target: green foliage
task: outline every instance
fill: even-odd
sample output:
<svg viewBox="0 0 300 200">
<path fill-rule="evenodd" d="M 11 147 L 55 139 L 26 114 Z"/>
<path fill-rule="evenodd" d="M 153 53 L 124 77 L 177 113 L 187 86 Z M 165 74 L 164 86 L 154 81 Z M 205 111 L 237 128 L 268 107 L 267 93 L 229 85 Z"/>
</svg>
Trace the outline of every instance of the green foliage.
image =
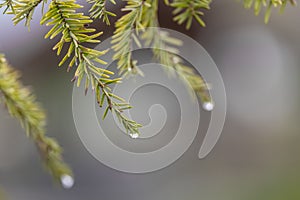
<svg viewBox="0 0 300 200">
<path fill-rule="evenodd" d="M 110 25 L 109 16 L 113 17 L 117 16 L 115 14 L 111 12 L 106 9 L 106 5 L 108 1 L 108 0 L 87 0 L 88 3 L 92 4 L 92 6 L 89 11 L 90 15 L 93 19 L 101 19 L 108 25 Z M 113 0 L 109 0 L 111 3 L 115 4 L 117 3 Z"/>
<path fill-rule="evenodd" d="M 244 7 L 248 9 L 253 8 L 254 10 L 255 15 L 258 15 L 261 11 L 261 10 L 264 6 L 266 9 L 264 20 L 265 23 L 268 23 L 271 13 L 273 7 L 280 7 L 280 11 L 283 12 L 288 2 L 289 3 L 295 6 L 297 2 L 294 0 L 244 0 Z"/>
<path fill-rule="evenodd" d="M 139 46 L 141 45 L 137 38 L 138 37 L 134 34 L 138 34 L 139 29 L 143 30 L 144 26 L 141 23 L 142 17 L 143 12 L 146 8 L 151 6 L 147 1 L 141 0 L 127 0 L 127 5 L 121 10 L 129 13 L 124 15 L 115 23 L 116 29 L 113 36 L 112 44 L 114 44 L 112 48 L 113 48 L 116 53 L 114 54 L 113 59 L 118 61 L 117 63 L 120 74 L 128 75 L 132 73 L 136 74 L 137 73 L 141 73 L 137 66 L 137 61 L 132 59 L 132 46 L 134 42 Z M 134 28 L 136 31 L 135 33 L 133 32 Z"/>
<path fill-rule="evenodd" d="M 33 14 L 35 9 L 39 4 L 43 2 L 43 4 L 46 3 L 46 0 L 5 0 L 4 3 L 0 4 L 0 7 L 6 6 L 4 13 L 10 14 L 14 14 L 13 21 L 15 25 L 22 21 L 23 20 L 25 20 L 25 26 L 27 26 L 29 30 L 30 28 L 30 23 L 32 19 Z"/>
<path fill-rule="evenodd" d="M 132 59 L 132 47 L 133 43 L 141 47 L 143 42 L 138 39 L 137 35 L 142 34 L 142 38 L 147 45 L 151 45 L 154 56 L 160 63 L 168 69 L 173 72 L 182 80 L 192 93 L 194 91 L 200 98 L 204 102 L 211 101 L 206 85 L 200 75 L 196 74 L 192 69 L 184 65 L 181 59 L 176 54 L 161 49 L 172 49 L 176 51 L 176 46 L 180 45 L 182 42 L 167 35 L 168 34 L 155 28 L 145 29 L 148 27 L 158 27 L 159 25 L 157 13 L 158 13 L 158 0 L 150 0 L 144 1 L 140 0 L 128 0 L 127 4 L 123 10 L 129 12 L 119 19 L 116 24 L 116 30 L 114 34 L 112 43 L 114 44 L 113 48 L 115 51 L 114 59 L 118 61 L 118 67 L 121 74 L 127 75 L 133 73 L 141 73 L 137 66 L 137 61 Z M 177 0 L 177 5 L 174 1 L 171 5 L 176 6 L 182 5 Z M 186 11 L 188 14 L 192 13 Z"/>
<path fill-rule="evenodd" d="M 186 22 L 186 29 L 190 29 L 192 23 L 193 17 L 201 26 L 205 26 L 205 24 L 201 17 L 204 13 L 200 10 L 203 9 L 210 9 L 210 6 L 211 0 L 174 0 L 170 5 L 176 9 L 173 12 L 174 16 L 175 14 L 174 21 L 176 21 L 180 25 Z"/>
<path fill-rule="evenodd" d="M 59 41 L 53 48 L 53 50 L 57 50 L 57 55 L 60 55 L 64 46 L 65 45 L 69 45 L 67 51 L 59 64 L 59 66 L 63 65 L 70 57 L 69 68 L 73 67 L 77 61 L 79 65 L 75 74 L 76 79 L 79 79 L 79 84 L 84 75 L 85 67 L 87 72 L 93 69 L 98 74 L 106 77 L 106 75 L 110 73 L 99 68 L 95 68 L 92 62 L 97 62 L 101 64 L 106 64 L 104 61 L 99 59 L 98 57 L 103 55 L 107 51 L 97 51 L 90 48 L 86 47 L 81 43 L 98 43 L 101 41 L 97 39 L 103 32 L 95 33 L 95 29 L 85 27 L 93 21 L 82 13 L 76 13 L 76 9 L 83 7 L 79 5 L 72 0 L 65 1 L 53 1 L 50 3 L 48 12 L 46 12 L 41 21 L 41 25 L 46 23 L 47 26 L 53 26 L 44 37 L 52 39 L 57 36 L 61 36 Z"/>
<path fill-rule="evenodd" d="M 6 0 L 1 3 L 0 4 L 0 8 L 5 7 L 5 11 L 4 9 L 3 14 L 8 14 L 9 12 L 9 11 L 13 13 L 15 13 L 15 11 L 13 9 L 13 1 L 11 0 Z"/>
<path fill-rule="evenodd" d="M 151 45 L 153 53 L 156 59 L 167 69 L 170 74 L 177 75 L 183 82 L 190 91 L 192 95 L 194 91 L 201 100 L 203 102 L 212 102 L 210 95 L 209 95 L 207 86 L 201 76 L 196 73 L 193 69 L 185 65 L 180 57 L 176 54 L 177 50 L 176 46 L 179 46 L 183 43 L 179 40 L 171 37 L 165 32 L 155 28 L 151 28 L 143 33 L 142 37 L 148 45 L 152 44 Z M 146 27 L 158 27 L 159 25 L 157 13 L 158 7 L 158 0 L 153 0 L 150 7 L 147 7 L 144 11 L 142 19 L 143 19 L 142 24 Z"/>
<path fill-rule="evenodd" d="M 48 22 L 47 25 L 53 25 L 52 29 L 46 34 L 45 38 L 49 37 L 52 39 L 61 33 L 62 36 L 58 43 L 52 49 L 57 50 L 57 54 L 60 55 L 65 44 L 69 43 L 68 50 L 59 64 L 59 67 L 67 61 L 70 57 L 69 69 L 75 64 L 78 63 L 78 64 L 73 81 L 77 81 L 78 87 L 85 76 L 85 92 L 87 92 L 90 85 L 95 92 L 98 103 L 102 107 L 105 99 L 107 105 L 103 117 L 104 119 L 109 109 L 113 112 L 124 126 L 128 133 L 134 134 L 139 132 L 138 130 L 141 125 L 132 120 L 129 119 L 121 112 L 132 107 L 121 98 L 111 92 L 110 85 L 115 83 L 119 83 L 121 78 L 111 79 L 110 76 L 113 72 L 97 67 L 94 63 L 107 64 L 102 60 L 98 58 L 107 51 L 98 51 L 83 45 L 83 43 L 99 43 L 100 41 L 96 39 L 103 32 L 93 33 L 97 30 L 85 27 L 93 21 L 89 17 L 80 13 L 76 13 L 76 9 L 83 7 L 77 4 L 76 4 L 74 0 L 68 0 L 64 1 L 56 0 L 51 2 L 48 11 L 41 20 L 41 24 Z"/>
<path fill-rule="evenodd" d="M 150 31 L 145 33 L 144 37 L 150 42 L 150 39 L 154 48 L 152 50 L 155 57 L 167 70 L 169 74 L 173 75 L 183 81 L 183 82 L 189 90 L 191 94 L 195 93 L 200 99 L 202 103 L 207 102 L 212 102 L 211 98 L 208 92 L 208 88 L 205 82 L 200 75 L 196 73 L 193 69 L 185 65 L 181 58 L 176 55 L 176 46 L 182 42 L 174 38 L 173 38 L 165 32 L 158 30 L 152 30 L 156 33 L 150 35 Z M 170 51 L 167 50 L 170 49 Z"/>
<path fill-rule="evenodd" d="M 38 150 L 47 170 L 51 173 L 54 178 L 59 180 L 63 175 L 71 175 L 72 173 L 69 167 L 64 162 L 62 158 L 62 149 L 54 139 L 45 136 L 45 124 L 46 124 L 44 111 L 36 101 L 34 96 L 29 89 L 24 87 L 19 81 L 20 73 L 12 69 L 7 62 L 4 56 L 0 54 L 0 102 L 4 103 L 9 112 L 11 116 L 19 120 L 22 126 L 25 130 L 27 135 L 36 145 Z"/>
</svg>

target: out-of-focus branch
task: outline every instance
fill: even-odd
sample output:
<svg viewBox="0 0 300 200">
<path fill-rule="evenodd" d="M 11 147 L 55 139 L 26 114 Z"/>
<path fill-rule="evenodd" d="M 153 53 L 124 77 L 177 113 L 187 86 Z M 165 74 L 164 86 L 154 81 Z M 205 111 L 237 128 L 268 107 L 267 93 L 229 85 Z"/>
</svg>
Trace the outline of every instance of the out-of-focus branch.
<svg viewBox="0 0 300 200">
<path fill-rule="evenodd" d="M 262 8 L 266 8 L 266 9 L 264 20 L 267 24 L 270 18 L 272 9 L 278 7 L 280 7 L 280 12 L 283 12 L 288 3 L 289 3 L 294 6 L 297 4 L 296 0 L 244 0 L 243 3 L 245 8 L 249 9 L 253 8 L 255 15 L 259 15 L 260 11 L 261 13 Z"/>
<path fill-rule="evenodd" d="M 45 129 L 46 119 L 44 111 L 36 101 L 34 96 L 29 89 L 23 86 L 19 80 L 20 76 L 20 73 L 12 68 L 5 59 L 4 55 L 0 54 L 0 102 L 4 104 L 11 116 L 19 120 L 23 128 L 25 129 L 27 137 L 31 139 L 35 143 L 46 168 L 54 178 L 60 181 L 64 187 L 68 188 L 72 186 L 73 184 L 72 172 L 68 165 L 62 160 L 62 150 L 58 143 L 53 139 L 45 136 Z"/>
</svg>

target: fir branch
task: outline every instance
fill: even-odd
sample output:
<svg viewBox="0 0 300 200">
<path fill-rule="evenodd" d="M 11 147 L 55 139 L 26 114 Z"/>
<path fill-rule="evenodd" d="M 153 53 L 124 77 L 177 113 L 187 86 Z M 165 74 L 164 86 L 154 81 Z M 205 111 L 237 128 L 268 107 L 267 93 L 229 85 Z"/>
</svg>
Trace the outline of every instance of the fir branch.
<svg viewBox="0 0 300 200">
<path fill-rule="evenodd" d="M 175 46 L 180 46 L 182 42 L 175 38 L 170 37 L 167 33 L 155 28 L 159 26 L 158 18 L 157 14 L 158 8 L 158 0 L 153 0 L 150 7 L 143 11 L 142 23 L 144 27 L 151 27 L 145 31 L 141 37 L 144 39 L 147 45 L 151 45 L 153 53 L 156 59 L 167 69 L 170 74 L 174 74 L 182 80 L 191 93 L 195 92 L 195 94 L 199 97 L 203 104 L 207 102 L 213 102 L 208 92 L 208 88 L 205 82 L 200 75 L 196 74 L 194 70 L 189 67 L 185 65 L 180 57 L 176 55 L 177 50 Z"/>
<path fill-rule="evenodd" d="M 108 84 L 104 85 L 101 81 L 97 80 L 96 95 L 98 104 L 102 107 L 104 103 L 104 101 L 106 98 L 107 106 L 104 112 L 103 119 L 105 118 L 109 110 L 115 114 L 119 121 L 124 127 L 128 135 L 128 132 L 131 137 L 135 137 L 139 135 L 139 128 L 143 126 L 139 124 L 134 121 L 127 118 L 123 113 L 123 111 L 132 108 L 129 104 L 125 102 L 125 100 L 118 96 L 110 92 L 112 90 L 106 85 Z"/>
<path fill-rule="evenodd" d="M 114 45 L 113 48 L 116 52 L 114 59 L 118 60 L 118 66 L 120 73 L 124 73 L 125 76 L 134 70 L 138 70 L 136 65 L 137 61 L 132 60 L 131 50 L 132 42 L 134 42 L 139 46 L 141 46 L 139 39 L 134 35 L 139 33 L 141 29 L 142 34 L 142 38 L 149 46 L 151 43 L 152 50 L 155 57 L 163 66 L 166 66 L 169 72 L 174 72 L 185 84 L 189 88 L 191 92 L 194 91 L 199 97 L 203 103 L 212 101 L 208 93 L 207 85 L 205 83 L 202 78 L 191 69 L 183 64 L 182 59 L 172 52 L 177 49 L 170 45 L 176 46 L 180 45 L 181 41 L 170 37 L 165 33 L 155 28 L 151 28 L 144 31 L 147 27 L 159 27 L 157 12 L 158 12 L 158 0 L 134 1 L 129 0 L 127 6 L 122 10 L 130 11 L 117 21 L 116 26 L 117 28 L 113 37 L 113 41 Z M 131 30 L 136 29 L 136 34 Z M 165 51 L 165 49 L 169 49 L 172 51 Z"/>
<path fill-rule="evenodd" d="M 116 4 L 117 3 L 113 0 L 87 0 L 88 3 L 92 4 L 92 6 L 89 11 L 91 18 L 96 19 L 101 19 L 108 25 L 110 25 L 110 22 L 109 17 L 114 17 L 117 15 L 107 10 L 106 7 L 107 2 L 109 1 L 114 4 Z"/>
<path fill-rule="evenodd" d="M 251 9 L 253 6 L 253 8 L 255 15 L 259 15 L 259 14 L 264 6 L 266 9 L 264 20 L 265 23 L 268 23 L 271 14 L 272 8 L 280 7 L 280 12 L 283 12 L 287 4 L 288 3 L 289 3 L 294 6 L 297 4 L 296 0 L 244 0 L 244 7 L 248 9 Z"/>
<path fill-rule="evenodd" d="M 172 13 L 176 16 L 172 19 L 175 21 L 180 25 L 186 22 L 186 29 L 188 29 L 191 27 L 193 18 L 202 26 L 205 27 L 205 23 L 204 22 L 201 18 L 204 13 L 200 10 L 203 9 L 210 9 L 210 6 L 211 0 L 174 0 L 170 5 L 170 6 L 175 8 L 174 12 Z"/>
<path fill-rule="evenodd" d="M 11 13 L 15 13 L 15 12 L 13 8 L 13 0 L 4 0 L 4 2 L 2 3 L 0 3 L 0 8 L 4 7 L 4 6 L 6 7 L 4 11 L 3 10 L 3 14 L 7 14 L 11 12 Z"/>
<path fill-rule="evenodd" d="M 67 52 L 59 64 L 59 67 L 67 61 L 70 57 L 71 59 L 68 70 L 75 64 L 78 63 L 78 65 L 74 76 L 73 81 L 77 81 L 77 85 L 78 87 L 85 76 L 85 92 L 86 94 L 90 85 L 91 85 L 93 91 L 96 91 L 96 97 L 100 107 L 102 107 L 105 99 L 107 104 L 103 117 L 104 119 L 109 109 L 113 113 L 115 113 L 120 122 L 124 126 L 126 130 L 132 134 L 139 133 L 138 129 L 141 125 L 127 118 L 122 112 L 125 109 L 131 108 L 129 104 L 125 102 L 125 100 L 112 93 L 109 85 L 120 82 L 121 78 L 113 79 L 109 77 L 114 73 L 108 70 L 96 67 L 95 63 L 105 64 L 107 63 L 98 58 L 107 51 L 99 51 L 86 47 L 81 43 L 97 43 L 101 41 L 95 39 L 103 33 L 94 33 L 97 30 L 90 28 L 86 28 L 86 25 L 91 23 L 93 21 L 87 16 L 85 16 L 81 13 L 76 13 L 76 9 L 83 7 L 77 4 L 76 4 L 74 0 L 68 0 L 64 1 L 58 0 L 53 0 L 50 5 L 48 11 L 41 20 L 41 24 L 48 22 L 47 25 L 53 25 L 52 29 L 45 35 L 51 39 L 62 33 L 62 36 L 59 42 L 52 49 L 57 50 L 57 54 L 60 55 L 63 47 L 67 42 L 69 44 Z M 91 36 L 87 33 L 92 33 Z"/>
<path fill-rule="evenodd" d="M 140 46 L 140 44 L 132 30 L 135 29 L 137 35 L 139 29 L 143 30 L 144 28 L 141 22 L 142 15 L 143 11 L 147 7 L 151 6 L 147 1 L 143 0 L 127 0 L 127 5 L 121 11 L 128 11 L 128 13 L 124 15 L 115 23 L 116 29 L 113 36 L 112 44 L 114 44 L 112 48 L 114 49 L 115 53 L 113 59 L 118 61 L 117 63 L 120 74 L 124 74 L 125 76 L 131 73 L 141 73 L 137 67 L 137 61 L 132 59 L 132 48 L 133 42 Z"/>
<path fill-rule="evenodd" d="M 149 41 L 151 40 L 152 44 L 152 49 L 154 56 L 165 68 L 169 74 L 174 75 L 180 79 L 185 85 L 189 90 L 191 94 L 195 93 L 200 99 L 203 104 L 207 102 L 213 102 L 209 94 L 207 85 L 200 75 L 199 75 L 191 68 L 185 65 L 180 57 L 176 55 L 176 47 L 182 42 L 174 38 L 170 37 L 166 32 L 155 30 L 153 36 L 150 32 L 145 32 L 146 34 L 142 36 Z"/>
<path fill-rule="evenodd" d="M 62 149 L 54 139 L 45 136 L 45 124 L 46 124 L 44 111 L 36 101 L 34 96 L 29 89 L 24 87 L 19 81 L 20 73 L 12 69 L 10 65 L 7 62 L 4 56 L 0 54 L 0 102 L 3 102 L 7 108 L 11 116 L 19 120 L 22 126 L 25 130 L 27 135 L 36 145 L 47 170 L 51 173 L 54 178 L 59 180 L 63 176 L 69 175 L 71 177 L 72 173 L 68 165 L 63 162 L 62 155 Z"/>
<path fill-rule="evenodd" d="M 30 23 L 36 7 L 41 3 L 43 2 L 43 7 L 47 0 L 5 0 L 5 2 L 0 5 L 0 7 L 5 6 L 6 6 L 6 8 L 4 12 L 4 14 L 14 14 L 13 21 L 15 25 L 24 20 L 25 20 L 25 26 L 27 26 L 29 30 L 30 28 Z"/>
</svg>

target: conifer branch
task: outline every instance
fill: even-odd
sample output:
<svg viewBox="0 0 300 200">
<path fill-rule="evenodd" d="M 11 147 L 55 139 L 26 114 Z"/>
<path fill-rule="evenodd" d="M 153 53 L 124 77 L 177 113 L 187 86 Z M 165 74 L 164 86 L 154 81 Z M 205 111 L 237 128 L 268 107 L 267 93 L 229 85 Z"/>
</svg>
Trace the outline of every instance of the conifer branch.
<svg viewBox="0 0 300 200">
<path fill-rule="evenodd" d="M 255 15 L 259 15 L 260 11 L 261 13 L 262 8 L 266 8 L 266 10 L 264 20 L 265 23 L 268 23 L 269 20 L 271 15 L 272 8 L 280 7 L 280 12 L 283 12 L 288 3 L 289 3 L 294 6 L 297 4 L 296 0 L 244 0 L 244 6 L 245 8 L 250 9 L 253 7 L 253 8 Z"/>
<path fill-rule="evenodd" d="M 67 175 L 71 176 L 72 174 L 71 170 L 67 164 L 65 164 L 62 158 L 62 150 L 58 143 L 53 139 L 45 136 L 45 124 L 46 124 L 44 111 L 36 101 L 34 96 L 29 89 L 24 87 L 19 81 L 20 73 L 12 69 L 10 65 L 7 62 L 4 56 L 0 54 L 0 102 L 4 103 L 9 112 L 11 116 L 19 120 L 22 126 L 25 130 L 28 138 L 29 138 L 35 143 L 46 168 L 51 174 L 54 178 L 59 180 L 63 176 Z"/>
<path fill-rule="evenodd" d="M 207 86 L 200 75 L 196 74 L 194 70 L 184 65 L 182 59 L 174 53 L 170 53 L 178 50 L 173 46 L 177 46 L 181 45 L 181 41 L 175 38 L 172 38 L 166 33 L 155 28 L 159 26 L 158 18 L 157 14 L 158 10 L 158 0 L 134 1 L 128 0 L 127 5 L 123 10 L 130 11 L 117 21 L 116 26 L 117 28 L 114 34 L 112 43 L 115 44 L 113 48 L 116 52 L 114 56 L 114 59 L 118 60 L 118 66 L 120 73 L 126 75 L 133 72 L 138 69 L 136 65 L 137 61 L 132 60 L 131 50 L 132 42 L 135 42 L 138 46 L 142 45 L 135 34 L 139 34 L 142 32 L 141 38 L 146 42 L 147 46 L 151 44 L 152 50 L 155 58 L 171 72 L 175 73 L 191 91 L 198 95 L 203 103 L 212 101 L 208 92 Z M 132 32 L 133 28 L 135 28 L 136 32 Z M 170 51 L 166 51 L 165 49 L 170 49 Z M 150 28 L 145 31 L 148 26 Z"/>
<path fill-rule="evenodd" d="M 48 11 L 41 20 L 41 24 L 48 22 L 47 25 L 53 25 L 52 29 L 44 37 L 52 39 L 61 33 L 62 36 L 59 42 L 52 49 L 57 50 L 57 54 L 60 55 L 63 47 L 67 42 L 69 45 L 68 50 L 59 64 L 59 67 L 66 62 L 69 58 L 71 59 L 68 70 L 77 63 L 78 64 L 73 81 L 77 81 L 77 85 L 78 87 L 85 76 L 85 92 L 86 94 L 90 85 L 95 93 L 98 103 L 102 108 L 105 99 L 107 104 L 103 117 L 104 119 L 109 110 L 115 113 L 120 122 L 124 126 L 126 130 L 132 134 L 139 133 L 138 129 L 141 125 L 127 118 L 122 112 L 124 110 L 132 107 L 123 99 L 112 93 L 109 86 L 114 83 L 118 83 L 122 80 L 120 78 L 112 79 L 109 77 L 114 73 L 108 70 L 96 67 L 95 63 L 106 64 L 106 62 L 98 58 L 107 52 L 105 51 L 98 51 L 83 45 L 83 43 L 99 43 L 100 41 L 95 39 L 103 33 L 94 33 L 97 30 L 85 27 L 93 21 L 87 16 L 85 16 L 81 13 L 76 13 L 76 9 L 83 7 L 77 4 L 76 4 L 74 0 L 68 0 L 64 1 L 58 0 L 53 0 L 50 5 Z M 92 33 L 91 36 L 87 33 Z"/>
<path fill-rule="evenodd" d="M 4 14 L 14 14 L 13 21 L 15 25 L 24 20 L 25 20 L 25 26 L 27 26 L 29 30 L 30 28 L 30 23 L 36 7 L 41 3 L 43 2 L 43 8 L 47 0 L 5 0 L 4 3 L 0 4 L 0 7 L 6 6 L 6 9 L 4 10 Z"/>
<path fill-rule="evenodd" d="M 127 5 L 121 11 L 128 11 L 128 13 L 124 15 L 115 23 L 116 29 L 113 36 L 112 44 L 114 44 L 112 48 L 114 49 L 115 53 L 113 59 L 118 61 L 117 63 L 120 74 L 124 74 L 125 76 L 131 73 L 142 73 L 137 67 L 137 61 L 132 59 L 132 46 L 134 41 L 140 47 L 140 43 L 137 38 L 135 34 L 138 34 L 138 30 L 143 30 L 144 28 L 141 22 L 143 11 L 147 7 L 151 6 L 148 1 L 142 0 L 127 0 Z M 136 33 L 133 32 L 134 28 L 136 31 Z"/>
<path fill-rule="evenodd" d="M 0 3 L 0 8 L 4 7 L 5 6 L 6 7 L 4 11 L 3 10 L 3 14 L 8 14 L 10 12 L 15 13 L 14 9 L 13 8 L 13 1 L 11 0 L 4 0 L 4 2 L 2 3 Z"/>
<path fill-rule="evenodd" d="M 88 3 L 92 4 L 92 6 L 89 11 L 91 18 L 96 19 L 101 19 L 108 25 L 110 25 L 110 22 L 109 17 L 114 17 L 117 15 L 107 10 L 106 8 L 108 1 L 109 1 L 114 4 L 116 4 L 115 0 L 87 0 Z"/>
<path fill-rule="evenodd" d="M 210 9 L 210 6 L 211 0 L 174 0 L 170 5 L 170 6 L 175 8 L 174 12 L 172 13 L 176 16 L 172 19 L 175 21 L 180 25 L 186 22 L 186 29 L 190 29 L 193 19 L 195 19 L 201 26 L 205 27 L 205 23 L 204 22 L 201 18 L 204 13 L 200 10 L 205 9 Z"/>
<path fill-rule="evenodd" d="M 158 9 L 158 0 L 154 0 L 151 2 L 151 6 L 144 10 L 142 19 L 142 23 L 144 27 L 151 27 L 147 31 L 143 32 L 142 38 L 146 41 L 147 46 L 151 44 L 152 50 L 155 58 L 167 69 L 170 74 L 176 74 L 184 83 L 191 93 L 194 92 L 200 99 L 204 103 L 209 102 L 213 102 L 208 92 L 208 88 L 205 82 L 200 75 L 199 75 L 191 68 L 185 65 L 180 57 L 176 55 L 177 50 L 175 46 L 180 46 L 182 42 L 175 38 L 170 37 L 167 33 L 162 31 L 157 28 L 159 25 L 157 13 Z"/>
</svg>

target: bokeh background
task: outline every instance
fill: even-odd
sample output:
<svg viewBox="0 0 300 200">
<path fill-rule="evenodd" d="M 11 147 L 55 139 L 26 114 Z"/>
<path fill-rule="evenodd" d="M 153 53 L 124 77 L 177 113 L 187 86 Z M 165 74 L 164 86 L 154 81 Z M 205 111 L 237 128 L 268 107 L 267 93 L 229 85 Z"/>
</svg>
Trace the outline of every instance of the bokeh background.
<svg viewBox="0 0 300 200">
<path fill-rule="evenodd" d="M 21 24 L 13 27 L 10 16 L 0 16 L 0 50 L 5 53 L 11 64 L 23 72 L 23 83 L 31 85 L 47 112 L 48 118 L 47 133 L 58 140 L 63 147 L 65 159 L 74 169 L 76 184 L 71 190 L 65 190 L 54 184 L 50 176 L 43 170 L 35 148 L 32 143 L 26 139 L 24 132 L 16 121 L 9 116 L 3 106 L 0 107 L 0 186 L 4 191 L 7 199 L 18 200 L 68 200 L 96 199 L 149 200 L 192 200 L 196 199 L 207 200 L 245 200 L 249 199 L 266 200 L 300 200 L 300 133 L 299 119 L 300 75 L 300 21 L 300 8 L 288 7 L 282 16 L 274 10 L 269 25 L 263 24 L 263 16 L 255 17 L 253 11 L 245 10 L 241 4 L 233 0 L 213 1 L 210 11 L 205 12 L 206 28 L 201 28 L 195 23 L 189 32 L 171 21 L 171 9 L 161 4 L 160 10 L 161 26 L 183 32 L 197 40 L 207 51 L 215 61 L 224 79 L 228 101 L 228 112 L 222 136 L 211 154 L 203 160 L 196 158 L 205 133 L 205 125 L 201 126 L 197 138 L 189 149 L 177 162 L 162 170 L 146 174 L 127 174 L 110 169 L 93 158 L 83 146 L 76 132 L 72 116 L 72 73 L 67 73 L 65 68 L 57 68 L 58 59 L 51 48 L 55 42 L 42 39 L 49 28 L 38 25 L 41 13 L 37 8 L 30 32 Z M 113 27 L 105 28 L 100 21 L 92 25 L 105 31 L 104 39 L 112 34 Z M 201 124 L 208 124 L 209 114 L 201 112 Z M 176 116 L 169 127 L 178 123 Z M 118 17 L 122 14 L 115 7 Z"/>
</svg>

